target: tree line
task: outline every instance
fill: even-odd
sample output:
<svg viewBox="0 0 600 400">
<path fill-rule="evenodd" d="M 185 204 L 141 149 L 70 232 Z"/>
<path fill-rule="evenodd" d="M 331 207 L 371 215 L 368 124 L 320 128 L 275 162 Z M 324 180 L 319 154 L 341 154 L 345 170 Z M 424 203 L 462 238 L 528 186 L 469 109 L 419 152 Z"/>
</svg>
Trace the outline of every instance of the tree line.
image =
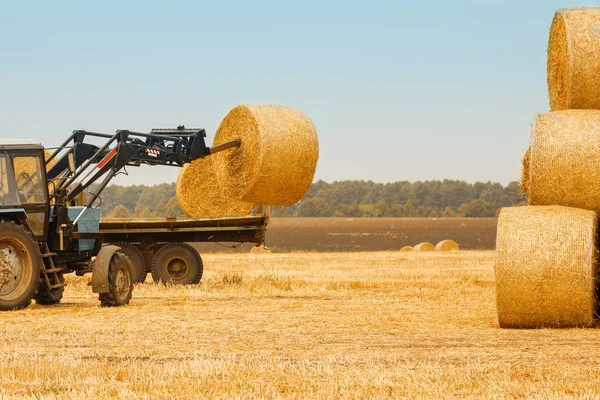
<svg viewBox="0 0 600 400">
<path fill-rule="evenodd" d="M 322 181 L 315 182 L 301 201 L 293 206 L 285 207 L 273 207 L 272 212 L 275 217 L 462 217 L 496 217 L 501 207 L 525 204 L 525 199 L 519 191 L 518 182 L 512 182 L 505 186 L 498 183 L 488 182 L 469 183 L 457 180 L 444 180 L 440 181 L 377 183 L 370 181 L 340 181 L 329 183 Z M 175 183 L 149 186 L 144 185 L 124 186 L 113 185 L 106 188 L 102 196 L 102 216 L 121 217 L 183 217 L 175 196 Z"/>
</svg>

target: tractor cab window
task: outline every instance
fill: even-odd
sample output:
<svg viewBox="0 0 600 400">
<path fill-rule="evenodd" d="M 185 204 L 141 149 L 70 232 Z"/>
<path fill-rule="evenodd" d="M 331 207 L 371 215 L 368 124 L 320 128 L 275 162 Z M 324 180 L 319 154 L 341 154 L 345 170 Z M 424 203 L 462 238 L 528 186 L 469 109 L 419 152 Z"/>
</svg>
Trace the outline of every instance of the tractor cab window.
<svg viewBox="0 0 600 400">
<path fill-rule="evenodd" d="M 0 206 L 18 206 L 20 203 L 18 198 L 16 189 L 14 186 L 14 181 L 13 177 L 10 172 L 10 168 L 9 159 L 6 154 L 0 154 Z"/>
<path fill-rule="evenodd" d="M 40 157 L 34 156 L 14 156 L 13 161 L 14 174 L 16 182 L 19 198 L 22 204 L 41 204 L 45 203 L 45 192 L 44 188 L 45 182 L 43 181 L 42 166 Z"/>
</svg>

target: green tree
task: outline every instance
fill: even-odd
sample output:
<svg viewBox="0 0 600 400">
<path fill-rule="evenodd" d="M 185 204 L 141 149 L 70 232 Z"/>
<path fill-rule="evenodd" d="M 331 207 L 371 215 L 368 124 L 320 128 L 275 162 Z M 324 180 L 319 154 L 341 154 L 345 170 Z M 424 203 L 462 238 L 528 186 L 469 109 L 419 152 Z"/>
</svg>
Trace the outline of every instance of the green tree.
<svg viewBox="0 0 600 400">
<path fill-rule="evenodd" d="M 297 209 L 297 215 L 300 217 L 327 217 L 332 215 L 331 209 L 328 203 L 323 198 L 319 197 L 313 198 L 301 201 Z"/>
<path fill-rule="evenodd" d="M 132 215 L 131 214 L 128 208 L 121 204 L 118 204 L 108 215 L 109 218 L 128 218 Z"/>
<path fill-rule="evenodd" d="M 459 209 L 459 213 L 461 216 L 469 218 L 474 217 L 493 217 L 497 216 L 497 208 L 492 204 L 484 200 L 480 199 L 476 199 L 462 205 Z"/>
<path fill-rule="evenodd" d="M 407 217 L 417 217 L 418 215 L 418 211 L 417 209 L 410 200 L 408 200 L 403 207 L 404 216 Z"/>
</svg>

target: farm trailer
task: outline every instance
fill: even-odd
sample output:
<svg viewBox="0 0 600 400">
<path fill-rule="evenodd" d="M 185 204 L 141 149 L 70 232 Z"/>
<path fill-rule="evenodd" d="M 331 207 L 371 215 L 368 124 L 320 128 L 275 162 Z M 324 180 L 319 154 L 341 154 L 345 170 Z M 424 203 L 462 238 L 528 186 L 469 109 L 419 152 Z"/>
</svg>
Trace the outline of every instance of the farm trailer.
<svg viewBox="0 0 600 400">
<path fill-rule="evenodd" d="M 200 242 L 220 242 L 264 244 L 266 230 L 269 220 L 268 208 L 259 207 L 256 212 L 248 216 L 195 219 L 187 218 L 117 219 L 100 219 L 100 229 L 105 241 L 118 246 L 132 260 L 135 267 L 133 274 L 135 282 L 142 282 L 146 279 L 147 273 L 151 273 L 154 281 L 175 284 L 196 284 L 201 280 L 203 272 L 203 264 L 201 256 L 189 243 Z"/>
</svg>

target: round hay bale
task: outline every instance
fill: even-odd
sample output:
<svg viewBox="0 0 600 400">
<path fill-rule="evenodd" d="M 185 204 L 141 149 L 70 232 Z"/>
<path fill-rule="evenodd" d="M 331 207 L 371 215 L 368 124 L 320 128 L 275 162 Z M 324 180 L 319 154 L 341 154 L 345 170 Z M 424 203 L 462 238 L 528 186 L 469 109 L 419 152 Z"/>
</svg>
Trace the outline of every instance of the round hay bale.
<svg viewBox="0 0 600 400">
<path fill-rule="evenodd" d="M 600 211 L 600 111 L 592 110 L 566 110 L 568 111 L 552 112 L 538 115 L 535 119 L 533 126 L 530 147 L 529 177 L 527 181 L 529 205 L 560 205 L 586 209 Z"/>
<path fill-rule="evenodd" d="M 435 246 L 435 251 L 444 252 L 459 251 L 460 249 L 459 245 L 454 241 L 452 240 L 444 240 L 440 242 Z"/>
<path fill-rule="evenodd" d="M 599 71 L 600 59 L 600 8 L 574 8 L 557 10 L 551 26 L 548 48 L 548 62 L 547 66 L 550 107 L 552 111 L 570 109 L 600 109 L 600 75 Z"/>
<path fill-rule="evenodd" d="M 596 214 L 592 211 L 556 206 L 538 207 L 529 206 L 523 207 L 503 208 L 499 217 L 496 248 L 497 256 L 495 268 L 497 308 L 500 327 L 510 328 L 585 327 L 595 323 L 596 310 L 595 281 L 597 257 L 596 239 L 597 219 Z"/>
<path fill-rule="evenodd" d="M 521 179 L 519 183 L 519 189 L 522 194 L 527 195 L 529 188 L 530 165 L 531 153 L 531 148 L 529 147 L 526 152 L 522 160 L 522 170 Z"/>
<path fill-rule="evenodd" d="M 423 242 L 413 247 L 413 251 L 420 252 L 430 252 L 435 250 L 435 248 L 431 243 L 427 242 Z"/>
<path fill-rule="evenodd" d="M 409 252 L 413 251 L 413 247 L 411 246 L 405 246 L 400 249 L 400 252 Z"/>
<path fill-rule="evenodd" d="M 228 150 L 214 155 L 216 172 L 225 191 L 234 198 L 255 204 L 281 206 L 287 206 L 297 203 L 307 192 L 312 182 L 319 154 L 318 139 L 315 127 L 309 117 L 300 111 L 281 106 L 271 105 L 240 105 L 229 112 L 217 130 L 214 141 L 214 146 L 241 137 L 241 148 Z"/>
<path fill-rule="evenodd" d="M 249 214 L 252 210 L 253 204 L 236 200 L 224 195 L 220 188 L 219 182 L 215 173 L 213 161 L 212 157 L 207 157 L 203 159 L 198 159 L 189 164 L 186 164 L 179 172 L 176 184 L 176 195 L 178 204 L 186 216 L 193 218 L 231 216 L 237 216 Z"/>
</svg>

